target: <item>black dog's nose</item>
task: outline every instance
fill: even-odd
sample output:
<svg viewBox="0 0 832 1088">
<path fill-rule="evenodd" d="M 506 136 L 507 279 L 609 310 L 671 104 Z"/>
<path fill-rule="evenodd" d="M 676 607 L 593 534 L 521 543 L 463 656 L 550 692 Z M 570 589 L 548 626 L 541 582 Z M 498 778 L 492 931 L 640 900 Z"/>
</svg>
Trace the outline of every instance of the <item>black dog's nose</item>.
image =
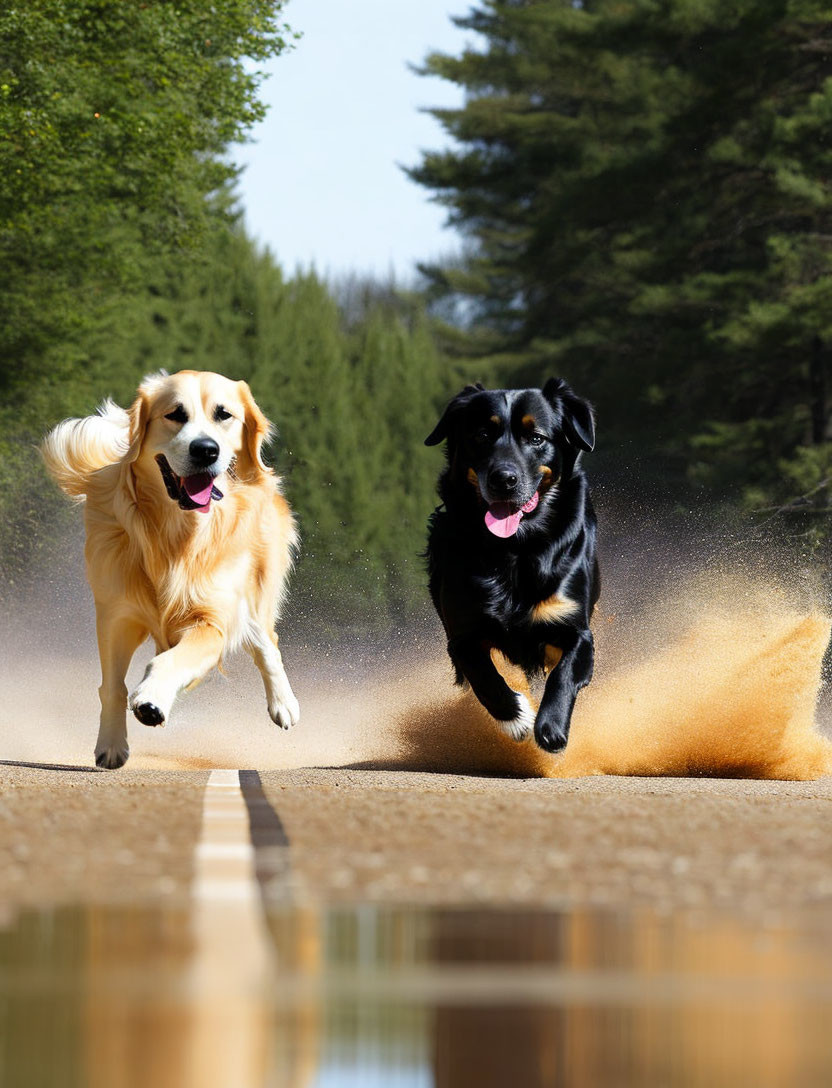
<svg viewBox="0 0 832 1088">
<path fill-rule="evenodd" d="M 488 479 L 488 483 L 490 488 L 495 491 L 504 493 L 508 493 L 512 491 L 516 488 L 518 481 L 517 473 L 513 469 L 504 467 L 496 467 L 489 472 Z"/>
<path fill-rule="evenodd" d="M 195 463 L 201 466 L 208 466 L 216 462 L 219 456 L 219 444 L 214 440 L 207 437 L 200 437 L 192 441 L 189 446 L 189 452 L 190 456 Z"/>
</svg>

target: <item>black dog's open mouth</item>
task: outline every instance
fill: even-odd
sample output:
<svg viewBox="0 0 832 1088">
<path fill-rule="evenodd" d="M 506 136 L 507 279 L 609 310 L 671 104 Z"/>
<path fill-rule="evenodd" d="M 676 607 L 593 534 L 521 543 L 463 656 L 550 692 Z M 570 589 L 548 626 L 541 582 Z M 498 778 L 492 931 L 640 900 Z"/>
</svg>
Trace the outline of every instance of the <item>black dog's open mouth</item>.
<svg viewBox="0 0 832 1088">
<path fill-rule="evenodd" d="M 530 513 L 537 507 L 539 500 L 539 494 L 536 489 L 530 499 L 521 506 L 503 501 L 490 503 L 485 514 L 485 524 L 489 531 L 498 537 L 507 538 L 516 534 L 523 516 Z"/>
<path fill-rule="evenodd" d="M 201 473 L 183 477 L 176 475 L 164 456 L 160 454 L 156 458 L 168 495 L 184 510 L 198 510 L 206 513 L 210 508 L 211 500 L 220 501 L 224 495 L 213 483 L 214 477 L 207 473 Z"/>
</svg>

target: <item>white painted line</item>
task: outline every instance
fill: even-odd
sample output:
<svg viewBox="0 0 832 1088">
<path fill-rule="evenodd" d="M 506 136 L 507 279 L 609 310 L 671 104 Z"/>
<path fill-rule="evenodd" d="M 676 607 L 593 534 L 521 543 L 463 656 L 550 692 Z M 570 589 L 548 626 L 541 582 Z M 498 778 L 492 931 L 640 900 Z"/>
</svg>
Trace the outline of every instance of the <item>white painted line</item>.
<svg viewBox="0 0 832 1088">
<path fill-rule="evenodd" d="M 223 858 L 246 859 L 249 855 L 250 845 L 242 842 L 225 842 L 201 841 L 196 848 L 199 856 L 207 858 Z"/>
<path fill-rule="evenodd" d="M 196 875 L 193 892 L 196 907 L 195 930 L 204 983 L 216 983 L 227 993 L 230 978 L 247 985 L 261 981 L 272 966 L 272 944 L 265 924 L 256 872 L 255 852 L 250 836 L 248 809 L 242 792 L 238 770 L 218 769 L 211 772 L 204 796 L 202 830 L 196 853 Z"/>
<path fill-rule="evenodd" d="M 231 1088 L 264 1083 L 270 1046 L 269 992 L 275 969 L 273 946 L 265 921 L 255 865 L 255 851 L 251 842 L 248 810 L 237 770 L 212 770 L 205 790 L 201 837 L 197 847 L 193 890 L 194 940 L 192 975 L 194 1022 L 190 1052 L 190 1076 L 187 1082 L 217 1088 Z"/>
<path fill-rule="evenodd" d="M 209 779 L 208 786 L 214 788 L 225 786 L 238 790 L 240 789 L 239 771 L 232 769 L 215 769 L 211 771 Z"/>
<path fill-rule="evenodd" d="M 214 901 L 218 903 L 231 901 L 240 902 L 247 902 L 250 898 L 250 886 L 246 880 L 234 881 L 223 879 L 221 880 L 205 880 L 195 893 L 195 897 Z"/>
</svg>

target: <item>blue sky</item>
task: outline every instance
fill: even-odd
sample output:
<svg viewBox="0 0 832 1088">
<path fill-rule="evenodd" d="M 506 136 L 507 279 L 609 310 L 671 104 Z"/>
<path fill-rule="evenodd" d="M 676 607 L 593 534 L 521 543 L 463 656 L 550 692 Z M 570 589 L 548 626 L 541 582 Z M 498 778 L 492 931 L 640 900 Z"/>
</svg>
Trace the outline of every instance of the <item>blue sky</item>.
<svg viewBox="0 0 832 1088">
<path fill-rule="evenodd" d="M 287 272 L 313 264 L 321 274 L 339 275 L 352 271 L 385 275 L 392 269 L 399 278 L 407 278 L 416 260 L 452 253 L 460 247 L 457 234 L 442 227 L 446 212 L 430 201 L 430 193 L 409 181 L 398 165 L 418 163 L 421 150 L 448 146 L 440 125 L 419 108 L 462 104 L 461 91 L 443 81 L 416 76 L 407 63 L 420 63 L 431 49 L 457 54 L 471 36 L 452 25 L 449 16 L 468 12 L 470 0 L 290 0 L 284 12 L 287 23 L 304 35 L 293 50 L 272 63 L 260 93 L 270 107 L 266 120 L 253 131 L 254 142 L 240 147 L 234 159 L 247 167 L 239 184 L 249 232 L 272 251 Z"/>
</svg>

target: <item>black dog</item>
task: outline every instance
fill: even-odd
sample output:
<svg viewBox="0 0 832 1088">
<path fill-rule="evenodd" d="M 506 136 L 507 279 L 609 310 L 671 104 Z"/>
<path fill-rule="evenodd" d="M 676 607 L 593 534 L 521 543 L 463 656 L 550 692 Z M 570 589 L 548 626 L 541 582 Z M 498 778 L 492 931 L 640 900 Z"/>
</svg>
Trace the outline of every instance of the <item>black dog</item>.
<svg viewBox="0 0 832 1088">
<path fill-rule="evenodd" d="M 533 728 L 537 744 L 552 752 L 565 747 L 576 694 L 593 677 L 594 649 L 589 620 L 600 589 L 596 552 L 596 520 L 580 461 L 581 452 L 593 450 L 595 438 L 592 408 L 561 379 L 550 379 L 541 390 L 485 390 L 481 385 L 467 386 L 450 403 L 425 445 L 435 445 L 447 438 L 447 467 L 440 476 L 438 489 L 442 504 L 430 519 L 427 555 L 431 596 L 445 628 L 458 683 L 468 682 L 481 703 L 512 737 L 522 740 Z M 529 675 L 550 669 L 536 721 L 526 697 L 512 690 L 494 666 L 489 652 L 495 647 Z"/>
</svg>

